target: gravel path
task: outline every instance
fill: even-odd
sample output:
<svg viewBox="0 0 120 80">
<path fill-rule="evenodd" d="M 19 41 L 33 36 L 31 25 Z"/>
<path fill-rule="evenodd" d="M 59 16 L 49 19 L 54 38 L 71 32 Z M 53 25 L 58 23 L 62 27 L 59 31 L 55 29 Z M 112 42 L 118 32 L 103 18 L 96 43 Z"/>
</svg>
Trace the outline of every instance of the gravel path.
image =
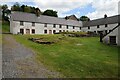
<svg viewBox="0 0 120 80">
<path fill-rule="evenodd" d="M 0 33 L 0 79 L 2 79 L 2 39 L 1 41 L 2 38 Z"/>
<path fill-rule="evenodd" d="M 48 77 L 56 78 L 60 77 L 60 76 L 59 72 L 57 72 L 51 71 L 46 68 L 45 67 L 42 63 L 38 63 L 35 59 L 35 55 L 33 51 L 27 48 L 15 41 L 15 39 L 11 36 L 13 35 L 4 34 L 3 39 L 3 47 L 2 51 L 3 50 L 2 54 L 3 62 L 2 60 L 3 64 L 2 62 L 3 66 L 2 64 L 3 76 L 1 77 L 6 78 L 50 78 Z"/>
</svg>

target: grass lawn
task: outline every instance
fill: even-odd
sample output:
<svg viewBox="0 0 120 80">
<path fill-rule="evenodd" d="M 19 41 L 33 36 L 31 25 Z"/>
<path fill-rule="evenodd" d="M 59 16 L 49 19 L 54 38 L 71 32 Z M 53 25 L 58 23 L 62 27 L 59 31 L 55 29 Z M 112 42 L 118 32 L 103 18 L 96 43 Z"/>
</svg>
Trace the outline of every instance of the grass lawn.
<svg viewBox="0 0 120 80">
<path fill-rule="evenodd" d="M 6 22 L 2 23 L 2 32 L 3 32 L 6 33 L 4 32 L 8 33 L 10 29 L 9 24 L 9 22 Z"/>
<path fill-rule="evenodd" d="M 43 38 L 47 40 L 53 41 L 57 41 L 59 37 L 62 37 L 62 35 L 58 35 L 58 34 L 56 35 L 14 35 L 14 38 L 19 42 L 30 48 L 36 52 L 36 56 L 37 60 L 41 62 L 47 67 L 52 70 L 55 70 L 60 72 L 66 77 L 72 77 L 77 78 L 75 77 L 82 78 L 92 78 L 96 77 L 100 78 L 113 77 L 118 77 L 118 48 L 114 46 L 110 46 L 103 44 L 99 42 L 99 38 L 97 37 L 78 38 L 69 37 L 65 37 L 61 40 L 54 44 L 50 45 L 44 45 L 36 43 L 33 42 L 28 40 L 28 38 L 33 37 L 39 38 Z"/>
</svg>

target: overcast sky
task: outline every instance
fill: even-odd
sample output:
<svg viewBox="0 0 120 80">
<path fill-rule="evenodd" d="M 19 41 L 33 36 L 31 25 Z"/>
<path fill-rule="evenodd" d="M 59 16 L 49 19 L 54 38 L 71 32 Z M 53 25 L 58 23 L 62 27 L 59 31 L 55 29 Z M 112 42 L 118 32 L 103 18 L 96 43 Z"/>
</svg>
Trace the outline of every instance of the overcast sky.
<svg viewBox="0 0 120 80">
<path fill-rule="evenodd" d="M 89 17 L 91 19 L 103 18 L 104 14 L 107 14 L 109 16 L 117 15 L 118 13 L 118 3 L 120 0 L 28 0 L 30 1 L 26 0 L 3 0 L 5 1 L 0 1 L 2 5 L 3 4 L 7 4 L 9 7 L 10 9 L 10 6 L 14 4 L 15 2 L 19 2 L 22 6 L 22 4 L 27 5 L 38 7 L 42 10 L 40 11 L 43 11 L 47 9 L 52 9 L 58 12 L 58 16 L 61 17 L 69 16 L 70 15 L 74 14 L 79 18 L 81 16 L 85 15 Z"/>
</svg>

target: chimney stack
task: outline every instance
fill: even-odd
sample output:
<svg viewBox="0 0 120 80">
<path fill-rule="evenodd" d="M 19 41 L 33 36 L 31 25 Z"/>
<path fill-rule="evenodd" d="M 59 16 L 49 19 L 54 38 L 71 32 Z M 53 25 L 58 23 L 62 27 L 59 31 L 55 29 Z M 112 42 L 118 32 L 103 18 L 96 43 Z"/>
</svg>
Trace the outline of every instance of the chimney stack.
<svg viewBox="0 0 120 80">
<path fill-rule="evenodd" d="M 107 18 L 107 15 L 105 13 L 104 18 Z"/>
</svg>

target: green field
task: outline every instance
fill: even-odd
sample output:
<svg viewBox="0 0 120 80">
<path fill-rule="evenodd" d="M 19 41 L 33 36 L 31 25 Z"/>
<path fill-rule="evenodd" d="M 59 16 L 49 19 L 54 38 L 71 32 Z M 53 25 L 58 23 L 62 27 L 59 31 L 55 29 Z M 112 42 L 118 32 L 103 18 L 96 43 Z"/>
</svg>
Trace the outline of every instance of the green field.
<svg viewBox="0 0 120 80">
<path fill-rule="evenodd" d="M 60 72 L 66 77 L 91 78 L 91 77 L 93 78 L 97 77 L 100 78 L 114 77 L 118 77 L 118 48 L 114 46 L 110 46 L 100 43 L 98 37 L 90 37 L 82 38 L 64 37 L 62 35 L 58 34 L 54 35 L 14 35 L 14 37 L 17 41 L 26 46 L 30 48 L 36 52 L 36 59 L 41 62 L 47 67 L 52 70 L 55 70 Z M 49 45 L 38 44 L 28 40 L 30 37 L 40 38 L 44 38 L 46 40 L 53 41 L 57 41 L 55 44 Z M 57 39 L 60 38 L 63 37 L 62 39 L 62 40 Z"/>
</svg>

